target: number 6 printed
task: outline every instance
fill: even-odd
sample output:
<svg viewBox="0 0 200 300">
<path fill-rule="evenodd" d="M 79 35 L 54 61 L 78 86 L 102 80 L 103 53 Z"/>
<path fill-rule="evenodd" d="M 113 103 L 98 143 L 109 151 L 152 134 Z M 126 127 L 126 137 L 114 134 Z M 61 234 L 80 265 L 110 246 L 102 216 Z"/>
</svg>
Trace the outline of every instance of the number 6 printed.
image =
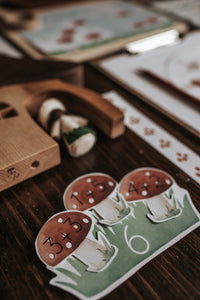
<svg viewBox="0 0 200 300">
<path fill-rule="evenodd" d="M 128 225 L 126 225 L 124 231 L 124 236 L 127 244 L 130 250 L 136 254 L 143 255 L 141 254 L 145 254 L 149 251 L 150 247 L 149 243 L 147 239 L 140 235 L 134 235 L 128 240 L 127 234 L 128 226 Z M 146 249 L 142 251 L 138 251 L 133 248 L 131 244 L 134 239 L 139 239 L 143 240 L 146 244 Z"/>
</svg>

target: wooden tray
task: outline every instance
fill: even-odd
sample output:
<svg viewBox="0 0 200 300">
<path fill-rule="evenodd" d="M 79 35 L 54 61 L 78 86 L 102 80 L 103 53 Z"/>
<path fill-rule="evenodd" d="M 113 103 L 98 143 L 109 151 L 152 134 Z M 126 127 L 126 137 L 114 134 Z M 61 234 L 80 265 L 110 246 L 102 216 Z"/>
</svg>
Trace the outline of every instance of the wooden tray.
<svg viewBox="0 0 200 300">
<path fill-rule="evenodd" d="M 33 119 L 36 115 L 41 102 L 50 97 L 57 97 L 65 104 L 67 108 L 75 113 L 85 116 L 92 121 L 94 125 L 98 126 L 105 134 L 111 138 L 115 138 L 124 133 L 123 113 L 116 108 L 105 99 L 96 93 L 81 87 L 62 82 L 58 80 L 43 81 L 35 82 L 19 85 L 12 85 L 0 88 L 1 99 L 0 106 L 0 191 L 4 190 L 22 181 L 59 164 L 61 159 L 60 158 L 59 146 Z"/>
<path fill-rule="evenodd" d="M 33 42 L 31 42 L 26 38 L 22 36 L 22 32 L 14 30 L 4 30 L 6 36 L 33 58 L 36 59 L 40 59 L 46 57 L 50 59 L 62 60 L 66 60 L 76 62 L 82 62 L 91 60 L 120 50 L 124 48 L 126 44 L 152 35 L 168 31 L 174 29 L 181 33 L 185 33 L 188 29 L 187 25 L 182 22 L 172 20 L 174 19 L 169 19 L 169 21 L 164 25 L 155 26 L 155 28 L 149 29 L 144 29 L 137 30 L 131 34 L 130 32 L 125 34 L 120 34 L 116 37 L 111 36 L 106 38 L 101 41 L 94 41 L 93 45 L 86 46 L 80 45 L 80 48 L 71 50 L 67 52 L 63 50 L 63 53 L 55 54 L 49 54 L 43 50 L 38 48 L 40 47 Z M 33 30 L 39 26 L 42 17 L 44 13 L 54 11 L 55 7 L 43 7 L 38 8 L 26 10 L 32 15 L 32 21 L 31 19 L 26 22 L 21 23 L 21 27 L 24 29 L 30 29 L 33 25 Z M 75 3 L 70 2 L 66 5 L 58 5 L 55 9 L 63 8 L 61 9 L 71 8 L 75 8 L 83 4 L 83 1 L 81 2 L 76 1 Z M 112 0 L 94 1 L 90 1 L 86 0 L 84 4 L 95 3 L 103 5 L 103 1 L 105 4 L 112 3 Z M 55 25 L 57 22 L 55 19 Z M 44 40 L 46 37 L 44 35 Z M 53 21 L 51 17 L 52 23 Z M 117 19 L 116 24 L 117 26 Z M 20 23 L 19 26 L 20 29 Z"/>
</svg>

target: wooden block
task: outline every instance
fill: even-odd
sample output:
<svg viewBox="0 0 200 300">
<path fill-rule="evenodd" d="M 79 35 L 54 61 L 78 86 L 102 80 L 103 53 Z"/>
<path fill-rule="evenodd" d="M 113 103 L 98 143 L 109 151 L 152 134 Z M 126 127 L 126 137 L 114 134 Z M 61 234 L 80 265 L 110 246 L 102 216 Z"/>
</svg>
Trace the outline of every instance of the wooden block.
<svg viewBox="0 0 200 300">
<path fill-rule="evenodd" d="M 56 97 L 62 101 L 68 109 L 89 119 L 107 135 L 111 138 L 119 137 L 124 131 L 123 114 L 109 102 L 98 94 L 94 92 L 81 87 L 62 82 L 58 80 L 49 80 L 47 81 L 34 82 L 20 85 L 13 85 L 0 88 L 1 99 L 0 102 L 0 141 L 1 145 L 0 150 L 0 191 L 1 191 L 22 181 L 46 170 L 60 163 L 60 157 L 59 146 L 33 119 L 37 114 L 38 109 L 42 101 L 50 97 Z"/>
<path fill-rule="evenodd" d="M 7 27 L 5 28 L 13 29 L 28 30 L 37 27 L 38 23 L 38 19 L 36 15 L 36 14 L 24 10 L 20 11 L 18 11 L 11 9 L 0 7 L 0 23 L 1 25 Z"/>
<path fill-rule="evenodd" d="M 35 122 L 30 116 L 24 105 L 27 98 L 27 95 L 20 86 L 11 86 L 0 89 L 1 96 L 0 105 L 0 141 L 1 145 L 0 150 L 0 191 L 1 191 L 22 181 L 46 170 L 60 163 L 59 145 L 44 132 Z"/>
</svg>

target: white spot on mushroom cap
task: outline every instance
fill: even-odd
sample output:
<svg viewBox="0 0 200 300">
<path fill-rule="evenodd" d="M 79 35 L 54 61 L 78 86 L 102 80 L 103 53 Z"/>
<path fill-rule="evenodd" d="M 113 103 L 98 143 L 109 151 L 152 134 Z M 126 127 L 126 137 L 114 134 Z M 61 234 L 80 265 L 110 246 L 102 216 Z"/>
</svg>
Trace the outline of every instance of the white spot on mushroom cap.
<svg viewBox="0 0 200 300">
<path fill-rule="evenodd" d="M 150 172 L 146 172 L 145 175 L 148 176 L 150 175 Z"/>
<path fill-rule="evenodd" d="M 54 259 L 54 254 L 50 253 L 49 256 L 50 259 Z"/>
<path fill-rule="evenodd" d="M 127 192 L 125 195 L 128 197 L 130 194 Z"/>
<path fill-rule="evenodd" d="M 168 179 L 166 179 L 165 183 L 166 181 L 166 185 L 167 183 L 168 185 L 172 182 Z"/>
<path fill-rule="evenodd" d="M 75 209 L 78 207 L 76 206 L 78 205 L 74 204 L 71 206 Z"/>
<path fill-rule="evenodd" d="M 78 225 L 76 225 L 72 226 L 76 229 L 78 229 Z"/>
<path fill-rule="evenodd" d="M 74 192 L 73 195 L 76 196 L 78 195 L 78 192 Z"/>
<path fill-rule="evenodd" d="M 66 244 L 66 248 L 68 248 L 68 249 L 72 248 L 72 243 L 71 242 L 67 242 Z"/>
<path fill-rule="evenodd" d="M 134 184 L 134 181 L 130 181 L 130 184 Z"/>
<path fill-rule="evenodd" d="M 142 191 L 142 195 L 145 196 L 147 195 L 147 191 L 145 190 L 146 191 Z"/>
<path fill-rule="evenodd" d="M 62 217 L 61 219 L 60 217 L 58 220 L 58 223 L 62 223 L 63 221 Z"/>
<path fill-rule="evenodd" d="M 83 220 L 84 223 L 89 223 L 89 220 L 85 218 Z"/>
<path fill-rule="evenodd" d="M 147 183 L 144 183 L 144 187 L 147 187 Z"/>
<path fill-rule="evenodd" d="M 111 181 L 109 181 L 108 184 L 110 186 L 114 186 L 114 183 Z"/>
<path fill-rule="evenodd" d="M 103 187 L 102 185 L 98 187 L 100 188 L 98 189 L 101 189 L 102 191 Z"/>
<path fill-rule="evenodd" d="M 89 178 L 85 181 L 89 183 L 91 182 L 91 179 Z"/>
<path fill-rule="evenodd" d="M 89 201 L 89 203 L 94 203 L 94 198 L 91 198 L 87 201 Z"/>
</svg>

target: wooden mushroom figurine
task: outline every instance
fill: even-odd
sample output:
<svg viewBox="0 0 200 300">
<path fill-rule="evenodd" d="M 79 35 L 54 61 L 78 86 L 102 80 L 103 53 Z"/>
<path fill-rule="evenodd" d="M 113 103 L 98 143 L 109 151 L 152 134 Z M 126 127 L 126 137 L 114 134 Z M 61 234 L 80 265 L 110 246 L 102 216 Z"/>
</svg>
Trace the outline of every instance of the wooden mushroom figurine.
<svg viewBox="0 0 200 300">
<path fill-rule="evenodd" d="M 170 189 L 174 183 L 173 179 L 165 172 L 157 169 L 149 168 L 140 168 L 142 169 L 137 169 L 127 174 L 120 182 L 118 191 L 121 196 L 128 202 L 141 201 L 145 201 L 146 204 L 151 213 L 152 214 L 147 214 L 148 218 L 157 223 L 163 222 L 173 218 L 177 217 L 181 214 L 182 210 L 178 207 L 175 198 L 171 199 L 167 198 L 167 193 Z"/>
<path fill-rule="evenodd" d="M 103 224 L 110 225 L 114 225 L 120 221 L 130 213 L 130 209 L 125 202 L 119 203 L 119 199 L 116 198 L 116 194 L 117 182 L 111 177 L 105 174 L 99 173 L 92 173 L 80 177 L 73 181 L 66 189 L 63 197 L 65 209 L 75 209 L 81 211 L 90 210 L 94 210 L 101 219 L 99 222 Z"/>
<path fill-rule="evenodd" d="M 61 135 L 60 133 L 61 129 L 60 124 L 60 117 L 64 114 L 66 113 L 66 109 L 63 103 L 59 100 L 55 98 L 49 98 L 42 102 L 39 108 L 38 113 L 38 120 L 40 124 L 44 127 L 46 131 L 49 131 L 51 136 L 57 140 L 59 140 Z"/>
<path fill-rule="evenodd" d="M 38 120 L 41 125 L 47 130 L 54 139 L 58 140 L 62 137 L 66 146 L 67 146 L 69 154 L 74 157 L 78 157 L 83 155 L 87 153 L 91 150 L 94 145 L 96 141 L 96 137 L 95 132 L 91 129 L 87 127 L 88 122 L 85 118 L 78 116 L 70 115 L 66 115 L 66 109 L 62 102 L 56 98 L 47 99 L 43 101 L 38 111 Z"/>
<path fill-rule="evenodd" d="M 70 155 L 74 157 L 78 157 L 83 155 L 89 152 L 93 147 L 96 141 L 96 136 L 94 131 L 88 127 L 80 126 L 80 122 L 76 122 L 78 121 L 70 115 L 69 116 L 63 115 L 61 118 L 61 131 L 63 139 L 68 149 Z"/>
<path fill-rule="evenodd" d="M 101 243 L 91 238 L 90 239 L 92 228 L 92 219 L 87 215 L 81 212 L 73 211 L 64 211 L 53 216 L 44 224 L 39 233 L 36 240 L 35 245 L 37 253 L 42 262 L 51 267 L 58 266 L 64 260 L 71 255 L 77 258 L 87 266 L 87 271 L 96 272 L 102 271 L 110 262 L 113 258 L 115 253 L 115 248 L 109 244 L 101 232 L 98 237 L 101 239 Z"/>
</svg>

